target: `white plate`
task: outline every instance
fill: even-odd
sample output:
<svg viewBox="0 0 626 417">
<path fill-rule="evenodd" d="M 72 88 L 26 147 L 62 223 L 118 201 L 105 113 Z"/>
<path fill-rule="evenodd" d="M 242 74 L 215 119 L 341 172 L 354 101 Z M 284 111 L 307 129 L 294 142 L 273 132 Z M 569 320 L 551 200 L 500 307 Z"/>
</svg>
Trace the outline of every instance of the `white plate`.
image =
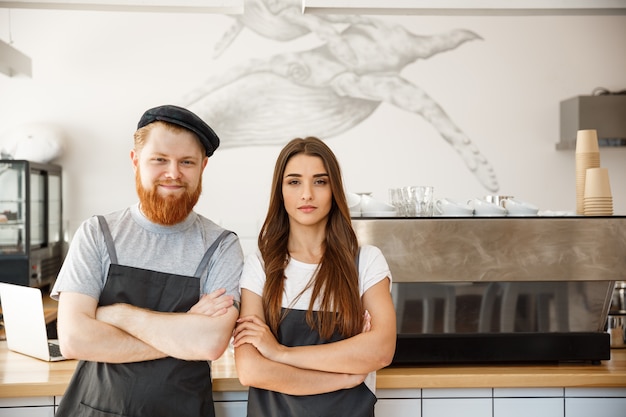
<svg viewBox="0 0 626 417">
<path fill-rule="evenodd" d="M 582 216 L 584 215 L 579 215 L 574 212 L 568 211 L 554 211 L 547 210 L 543 211 L 539 211 L 537 216 L 552 217 L 559 216 L 557 217 L 566 216 Z"/>
<path fill-rule="evenodd" d="M 536 216 L 539 211 L 540 210 L 510 210 L 507 212 L 509 216 Z"/>
<path fill-rule="evenodd" d="M 376 212 L 362 212 L 362 217 L 396 217 L 396 212 L 394 211 L 380 211 Z"/>
</svg>

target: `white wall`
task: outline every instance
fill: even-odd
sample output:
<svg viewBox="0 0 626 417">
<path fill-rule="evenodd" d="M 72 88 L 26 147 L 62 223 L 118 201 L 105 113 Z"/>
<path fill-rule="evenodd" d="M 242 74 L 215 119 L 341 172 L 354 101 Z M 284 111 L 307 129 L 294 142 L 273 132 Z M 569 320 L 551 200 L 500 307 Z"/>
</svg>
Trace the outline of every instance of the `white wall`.
<svg viewBox="0 0 626 417">
<path fill-rule="evenodd" d="M 311 46 L 321 41 L 312 35 L 285 44 L 267 39 L 245 29 L 221 58 L 212 59 L 213 46 L 234 21 L 229 16 L 178 14 L 10 10 L 11 34 L 8 29 L 9 10 L 0 8 L 0 37 L 33 58 L 33 79 L 0 77 L 0 134 L 28 122 L 52 122 L 66 132 L 66 152 L 56 161 L 65 167 L 65 216 L 72 231 L 87 217 L 121 208 L 135 201 L 134 183 L 129 156 L 135 124 L 146 108 L 165 103 L 174 103 L 208 78 L 246 59 Z M 494 165 L 501 192 L 536 203 L 543 210 L 575 210 L 575 167 L 573 151 L 557 151 L 554 146 L 559 139 L 559 102 L 570 97 L 589 94 L 598 86 L 614 91 L 626 89 L 626 16 L 465 17 L 379 16 L 384 20 L 397 22 L 416 34 L 427 35 L 456 28 L 471 29 L 484 39 L 406 66 L 401 75 L 428 92 Z M 341 160 L 348 191 L 372 191 L 377 198 L 387 199 L 387 188 L 411 184 L 434 184 L 437 197 L 469 198 L 489 194 L 433 128 L 421 118 L 384 102 L 368 120 L 328 142 Z M 252 240 L 265 213 L 272 167 L 281 146 L 218 149 L 205 171 L 203 196 L 197 210 Z M 601 148 L 601 165 L 609 169 L 616 214 L 626 214 L 626 149 Z"/>
</svg>

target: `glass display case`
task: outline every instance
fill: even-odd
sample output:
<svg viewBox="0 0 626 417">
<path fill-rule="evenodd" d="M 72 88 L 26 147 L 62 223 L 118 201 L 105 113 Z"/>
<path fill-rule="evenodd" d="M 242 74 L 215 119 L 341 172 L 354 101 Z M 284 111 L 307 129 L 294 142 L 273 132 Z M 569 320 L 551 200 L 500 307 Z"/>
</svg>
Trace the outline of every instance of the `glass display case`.
<svg viewBox="0 0 626 417">
<path fill-rule="evenodd" d="M 62 204 L 62 168 L 57 165 L 36 163 L 24 160 L 0 160 L 0 281 L 29 286 L 42 287 L 53 283 L 60 269 L 63 255 Z"/>
</svg>

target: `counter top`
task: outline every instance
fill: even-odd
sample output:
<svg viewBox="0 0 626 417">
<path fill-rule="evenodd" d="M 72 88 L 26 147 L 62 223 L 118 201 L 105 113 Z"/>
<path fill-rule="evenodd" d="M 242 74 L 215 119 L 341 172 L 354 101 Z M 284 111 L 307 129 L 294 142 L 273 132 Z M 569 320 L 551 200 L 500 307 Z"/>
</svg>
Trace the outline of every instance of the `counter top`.
<svg viewBox="0 0 626 417">
<path fill-rule="evenodd" d="M 516 364 L 496 365 L 492 364 L 480 365 L 432 365 L 408 367 L 391 367 L 380 370 L 377 374 L 377 389 L 425 388 L 518 388 L 583 387 L 587 388 L 600 387 L 626 387 L 626 349 L 611 349 L 611 360 L 602 362 L 598 366 L 588 363 Z"/>
<path fill-rule="evenodd" d="M 612 349 L 611 360 L 595 365 L 585 363 L 497 365 L 432 365 L 409 367 L 392 367 L 379 370 L 377 377 L 377 389 L 451 388 L 495 388 L 502 387 L 515 388 L 530 387 L 534 388 L 561 387 L 626 387 L 626 349 Z M 0 398 L 46 396 L 56 396 L 63 395 L 78 362 L 72 360 L 50 363 L 31 358 L 8 350 L 5 342 L 0 342 Z M 242 386 L 237 379 L 234 361 L 231 351 L 227 350 L 223 357 L 213 363 L 212 371 L 215 391 L 245 391 L 246 387 Z"/>
</svg>

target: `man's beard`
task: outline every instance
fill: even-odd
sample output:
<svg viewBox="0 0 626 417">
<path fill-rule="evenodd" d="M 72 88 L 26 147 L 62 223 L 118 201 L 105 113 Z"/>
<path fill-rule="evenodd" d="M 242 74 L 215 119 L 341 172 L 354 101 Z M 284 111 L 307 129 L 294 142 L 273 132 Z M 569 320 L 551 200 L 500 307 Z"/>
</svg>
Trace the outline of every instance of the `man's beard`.
<svg viewBox="0 0 626 417">
<path fill-rule="evenodd" d="M 164 181 L 157 181 L 150 190 L 145 189 L 141 182 L 141 176 L 139 170 L 136 171 L 136 188 L 140 203 L 140 207 L 143 214 L 151 221 L 158 224 L 169 226 L 179 223 L 186 219 L 193 209 L 197 202 L 201 193 L 202 187 L 202 178 L 200 177 L 198 185 L 195 190 L 189 191 L 186 184 L 182 184 L 174 181 L 174 183 L 185 187 L 184 193 L 179 196 L 169 195 L 165 197 L 158 194 L 157 189 L 159 184 L 173 183 Z"/>
</svg>

